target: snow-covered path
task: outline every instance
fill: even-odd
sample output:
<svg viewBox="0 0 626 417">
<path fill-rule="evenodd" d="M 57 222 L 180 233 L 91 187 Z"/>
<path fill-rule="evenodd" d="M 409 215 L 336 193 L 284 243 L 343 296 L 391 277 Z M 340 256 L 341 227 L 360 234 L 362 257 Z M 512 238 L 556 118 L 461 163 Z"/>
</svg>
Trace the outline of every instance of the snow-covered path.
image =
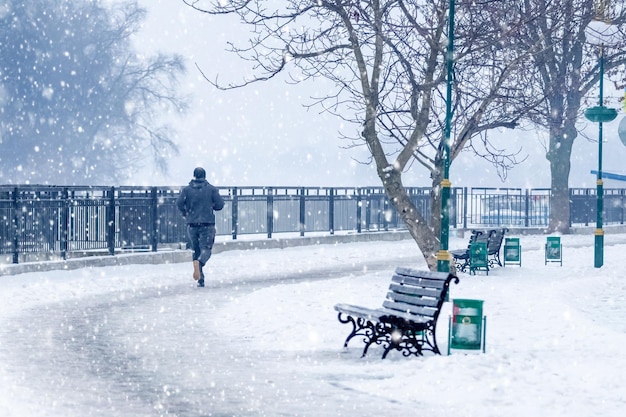
<svg viewBox="0 0 626 417">
<path fill-rule="evenodd" d="M 60 283 L 65 289 L 55 288 L 54 277 L 35 277 L 33 282 L 14 289 L 17 297 L 32 305 L 26 308 L 14 305 L 16 311 L 1 330 L 0 363 L 8 364 L 3 374 L 10 406 L 1 415 L 64 416 L 143 416 L 166 415 L 186 416 L 209 415 L 303 415 L 303 405 L 315 404 L 316 415 L 334 415 L 338 411 L 332 402 L 325 405 L 324 397 L 335 397 L 338 390 L 317 372 L 303 372 L 303 365 L 312 360 L 290 351 L 282 351 L 281 339 L 275 340 L 275 349 L 256 350 L 247 343 L 254 335 L 226 328 L 226 339 L 222 328 L 229 322 L 217 322 L 218 311 L 237 299 L 269 286 L 293 286 L 335 276 L 363 275 L 364 271 L 387 270 L 396 262 L 407 262 L 405 254 L 381 261 L 376 258 L 360 263 L 337 260 L 323 263 L 292 260 L 289 267 L 276 268 L 275 260 L 263 260 L 263 255 L 278 251 L 245 254 L 256 257 L 264 270 L 277 270 L 273 275 L 246 266 L 228 273 L 226 266 L 241 254 L 228 253 L 216 263 L 212 273 L 223 277 L 209 281 L 204 289 L 194 288 L 188 276 L 180 277 L 184 265 L 137 266 L 76 271 Z M 333 349 L 314 358 L 338 361 L 341 350 Z M 266 300 L 280 310 L 281 300 Z M 17 285 L 21 276 L 5 278 Z M 54 287 L 50 302 L 44 293 Z M 69 273 L 47 273 L 64 277 Z M 256 314 L 272 313 L 265 308 Z M 95 287 L 104 283 L 103 293 Z"/>
<path fill-rule="evenodd" d="M 0 278 L 0 416 L 8 416 L 303 416 L 377 416 L 422 413 L 444 416 L 621 416 L 626 398 L 626 359 L 622 349 L 626 344 L 626 282 L 622 279 L 621 260 L 626 249 L 626 235 L 607 236 L 604 268 L 593 269 L 593 236 L 564 236 L 564 267 L 543 264 L 542 236 L 522 237 L 523 267 L 494 268 L 489 275 L 460 275 L 461 283 L 452 289 L 452 298 L 484 299 L 487 318 L 487 354 L 454 351 L 452 355 L 406 358 L 392 354 L 382 362 L 375 347 L 367 358 L 361 358 L 357 339 L 346 352 L 341 347 L 349 329 L 337 321 L 332 305 L 341 301 L 376 307 L 382 302 L 393 269 L 399 265 L 425 268 L 411 241 L 324 245 L 278 250 L 237 251 L 220 253 L 211 260 L 211 280 L 205 289 L 194 288 L 187 264 L 123 266 L 9 276 Z M 445 353 L 450 304 L 446 304 L 438 336 L 440 346 Z M 454 238 L 450 247 L 463 247 L 467 240 Z"/>
</svg>

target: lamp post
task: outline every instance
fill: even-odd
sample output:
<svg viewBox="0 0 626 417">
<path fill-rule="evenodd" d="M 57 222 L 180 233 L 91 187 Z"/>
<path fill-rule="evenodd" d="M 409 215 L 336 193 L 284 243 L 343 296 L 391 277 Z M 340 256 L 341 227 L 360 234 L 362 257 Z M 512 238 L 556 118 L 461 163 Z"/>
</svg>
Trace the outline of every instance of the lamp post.
<svg viewBox="0 0 626 417">
<path fill-rule="evenodd" d="M 617 110 L 604 107 L 603 102 L 604 55 L 604 47 L 614 41 L 616 32 L 610 23 L 607 23 L 604 16 L 600 16 L 599 20 L 592 20 L 585 30 L 587 41 L 599 47 L 599 106 L 589 108 L 585 112 L 585 117 L 589 120 L 599 125 L 598 142 L 598 154 L 597 189 L 597 211 L 596 228 L 594 232 L 595 239 L 594 246 L 594 267 L 599 268 L 603 266 L 604 251 L 603 210 L 603 191 L 602 168 L 603 124 L 603 123 L 613 121 L 617 116 Z"/>
<path fill-rule="evenodd" d="M 449 272 L 450 268 L 451 256 L 448 250 L 449 246 L 449 204 L 451 187 L 451 183 L 449 179 L 450 153 L 451 120 L 452 116 L 452 86 L 453 64 L 454 28 L 455 0 L 449 0 L 449 20 L 448 41 L 446 58 L 447 68 L 446 118 L 445 121 L 444 144 L 443 150 L 444 166 L 443 178 L 441 182 L 441 210 L 442 208 L 440 235 L 440 249 L 437 254 L 437 270 L 440 272 Z"/>
</svg>

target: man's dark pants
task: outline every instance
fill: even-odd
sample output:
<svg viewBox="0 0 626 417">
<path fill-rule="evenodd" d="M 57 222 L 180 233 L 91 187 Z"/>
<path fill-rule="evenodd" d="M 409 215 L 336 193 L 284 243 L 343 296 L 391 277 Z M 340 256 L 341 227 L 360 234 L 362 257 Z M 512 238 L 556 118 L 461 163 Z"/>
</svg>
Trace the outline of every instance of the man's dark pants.
<svg viewBox="0 0 626 417">
<path fill-rule="evenodd" d="M 188 234 L 193 252 L 193 261 L 198 260 L 201 268 L 207 263 L 212 254 L 212 248 L 214 244 L 216 233 L 216 229 L 214 225 L 206 224 L 190 224 L 188 227 Z M 204 278 L 203 273 L 200 279 Z"/>
</svg>

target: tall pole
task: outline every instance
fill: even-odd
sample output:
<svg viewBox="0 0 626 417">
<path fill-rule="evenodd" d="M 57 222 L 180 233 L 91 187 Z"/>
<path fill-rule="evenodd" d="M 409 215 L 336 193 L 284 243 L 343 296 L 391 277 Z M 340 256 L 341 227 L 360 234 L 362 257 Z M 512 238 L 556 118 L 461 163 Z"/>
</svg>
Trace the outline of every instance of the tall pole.
<svg viewBox="0 0 626 417">
<path fill-rule="evenodd" d="M 442 209 L 440 239 L 440 249 L 437 254 L 437 269 L 441 272 L 450 272 L 450 254 L 448 250 L 449 246 L 449 203 L 451 187 L 451 183 L 449 179 L 450 153 L 451 120 L 452 116 L 452 87 L 453 65 L 454 31 L 455 0 L 449 0 L 449 18 L 448 41 L 446 58 L 447 66 L 446 120 L 445 121 L 444 144 L 443 150 L 444 164 L 443 178 L 441 182 L 441 201 Z"/>
<path fill-rule="evenodd" d="M 598 158 L 597 187 L 597 217 L 596 228 L 594 232 L 595 237 L 594 248 L 594 267 L 599 268 L 603 266 L 603 250 L 604 242 L 603 219 L 603 188 L 602 171 L 603 123 L 601 118 L 599 124 L 598 149 Z M 603 89 L 604 67 L 604 48 L 601 44 L 599 52 L 599 68 L 600 72 L 599 87 L 599 107 L 603 108 Z"/>
<path fill-rule="evenodd" d="M 604 107 L 603 102 L 604 58 L 604 51 L 605 45 L 614 45 L 622 42 L 618 38 L 616 29 L 609 19 L 607 14 L 610 8 L 610 0 L 600 0 L 595 2 L 595 10 L 596 14 L 595 18 L 591 20 L 585 30 L 585 34 L 588 42 L 599 46 L 599 106 L 590 108 L 585 111 L 585 115 L 588 120 L 599 123 L 598 148 L 597 197 L 597 221 L 596 228 L 594 232 L 595 239 L 594 244 L 594 267 L 599 268 L 603 266 L 604 251 L 603 248 L 604 244 L 603 217 L 603 190 L 602 167 L 603 129 L 603 123 L 612 121 L 617 117 L 617 113 L 616 109 Z"/>
</svg>

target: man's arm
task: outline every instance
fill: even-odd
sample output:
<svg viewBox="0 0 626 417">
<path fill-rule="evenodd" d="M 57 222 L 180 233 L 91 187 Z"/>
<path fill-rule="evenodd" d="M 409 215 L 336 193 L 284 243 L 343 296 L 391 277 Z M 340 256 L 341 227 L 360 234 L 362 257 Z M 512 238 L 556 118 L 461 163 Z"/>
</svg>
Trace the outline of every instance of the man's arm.
<svg viewBox="0 0 626 417">
<path fill-rule="evenodd" d="M 187 213 L 186 212 L 186 194 L 185 189 L 183 189 L 180 194 L 177 200 L 177 207 L 178 209 L 181 213 L 183 217 L 186 217 Z"/>
<path fill-rule="evenodd" d="M 212 198 L 213 202 L 213 209 L 217 211 L 219 211 L 223 209 L 225 203 L 223 199 L 219 193 L 218 189 L 214 187 L 213 190 L 213 194 Z"/>
</svg>

